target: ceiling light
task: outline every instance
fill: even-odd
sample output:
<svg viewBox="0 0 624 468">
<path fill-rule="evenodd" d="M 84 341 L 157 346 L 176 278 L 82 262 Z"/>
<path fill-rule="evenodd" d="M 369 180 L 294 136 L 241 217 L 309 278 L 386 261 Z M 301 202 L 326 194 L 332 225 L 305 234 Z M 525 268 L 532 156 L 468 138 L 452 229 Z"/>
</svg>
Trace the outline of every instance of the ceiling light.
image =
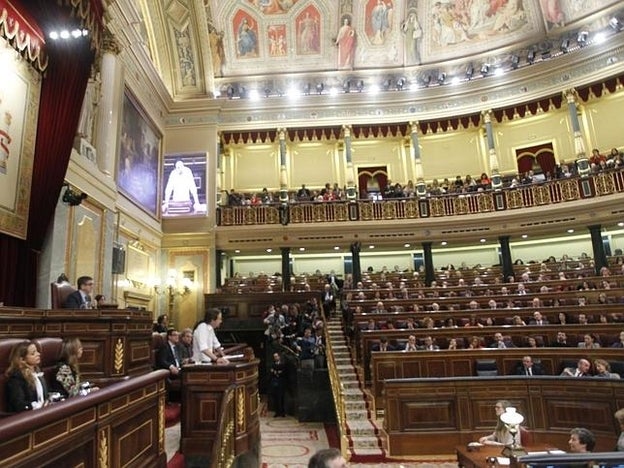
<svg viewBox="0 0 624 468">
<path fill-rule="evenodd" d="M 575 232 L 574 229 L 568 229 L 567 232 L 570 233 L 574 233 Z"/>
<path fill-rule="evenodd" d="M 70 35 L 69 31 L 66 30 L 62 30 L 60 33 L 60 37 L 63 39 L 69 39 Z"/>
<path fill-rule="evenodd" d="M 426 75 L 423 79 L 423 85 L 428 87 L 430 85 L 431 79 L 431 75 Z"/>
<path fill-rule="evenodd" d="M 396 88 L 399 91 L 403 90 L 404 87 L 406 83 L 406 79 L 402 77 L 398 81 L 397 79 Z"/>
<path fill-rule="evenodd" d="M 51 31 L 49 34 L 50 39 L 54 40 L 58 40 L 59 39 L 59 35 L 57 31 Z"/>
<path fill-rule="evenodd" d="M 350 92 L 351 84 L 349 80 L 345 80 L 345 82 L 343 84 L 343 90 L 345 93 L 349 93 Z"/>
<path fill-rule="evenodd" d="M 301 247 L 300 246 L 299 251 L 303 251 L 302 252 L 306 250 L 305 247 Z"/>
<path fill-rule="evenodd" d="M 588 39 L 589 33 L 589 32 L 585 30 L 581 30 L 577 35 L 577 43 L 582 47 L 586 45 Z"/>
<path fill-rule="evenodd" d="M 494 70 L 494 75 L 497 76 L 502 76 L 504 73 L 504 69 L 501 67 L 499 67 Z"/>
<path fill-rule="evenodd" d="M 511 59 L 512 68 L 515 69 L 517 69 L 519 65 L 520 59 L 518 55 L 513 55 Z"/>
<path fill-rule="evenodd" d="M 256 89 L 252 89 L 249 93 L 249 99 L 253 101 L 257 101 L 259 98 L 260 97 L 258 92 Z"/>
<path fill-rule="evenodd" d="M 272 249 L 271 248 L 267 248 L 266 251 L 267 253 L 271 253 L 272 251 Z"/>
<path fill-rule="evenodd" d="M 337 88 L 333 87 L 331 88 L 330 88 L 329 92 L 330 96 L 335 96 L 339 93 L 338 92 Z"/>
<path fill-rule="evenodd" d="M 612 29 L 616 31 L 616 32 L 620 30 L 621 28 L 620 22 L 618 18 L 614 17 L 609 20 L 609 25 Z"/>
<path fill-rule="evenodd" d="M 438 75 L 437 80 L 440 85 L 444 84 L 444 83 L 446 79 L 446 73 L 444 72 L 440 72 Z"/>
<path fill-rule="evenodd" d="M 322 94 L 322 93 L 324 89 L 324 84 L 322 83 L 317 83 L 315 87 L 316 89 L 316 91 L 319 95 Z"/>
<path fill-rule="evenodd" d="M 411 247 L 411 244 L 407 243 L 403 245 L 405 246 L 403 247 L 407 248 Z"/>
<path fill-rule="evenodd" d="M 617 225 L 620 227 L 624 227 L 624 222 L 619 222 Z"/>
<path fill-rule="evenodd" d="M 606 36 L 604 33 L 600 32 L 596 34 L 594 38 L 594 41 L 598 44 L 604 43 L 606 40 Z"/>
<path fill-rule="evenodd" d="M 452 85 L 456 85 L 460 83 L 460 78 L 456 76 L 452 78 L 450 82 L 451 82 Z"/>
<path fill-rule="evenodd" d="M 372 84 L 369 89 L 369 93 L 375 95 L 373 94 L 377 94 L 380 92 L 380 88 L 378 84 Z"/>
<path fill-rule="evenodd" d="M 446 246 L 447 245 L 447 241 L 442 241 L 441 244 L 442 246 Z"/>
<path fill-rule="evenodd" d="M 568 38 L 564 38 L 566 39 L 563 39 L 560 46 L 560 50 L 564 53 L 567 53 L 569 49 L 570 42 Z"/>
<path fill-rule="evenodd" d="M 288 90 L 287 92 L 287 96 L 292 99 L 295 99 L 299 97 L 300 96 L 300 92 L 295 86 L 291 86 Z"/>
<path fill-rule="evenodd" d="M 364 87 L 364 82 L 363 80 L 359 80 L 356 84 L 356 87 L 358 92 L 362 92 L 362 91 Z"/>
<path fill-rule="evenodd" d="M 373 245 L 369 245 L 369 249 L 373 249 L 376 247 Z"/>
<path fill-rule="evenodd" d="M 524 239 L 528 238 L 528 235 L 527 234 L 523 234 L 521 237 Z"/>
<path fill-rule="evenodd" d="M 535 51 L 531 50 L 530 50 L 527 55 L 527 61 L 529 64 L 533 64 L 535 59 Z"/>
<path fill-rule="evenodd" d="M 75 29 L 71 31 L 71 36 L 74 38 L 78 38 L 82 36 L 82 31 L 79 29 Z"/>
<path fill-rule="evenodd" d="M 471 79 L 474 73 L 474 68 L 472 64 L 471 64 L 467 67 L 466 72 L 466 77 L 469 81 Z"/>
<path fill-rule="evenodd" d="M 235 253 L 240 253 L 240 251 L 241 250 L 237 249 L 236 248 Z"/>
<path fill-rule="evenodd" d="M 338 246 L 334 246 L 334 250 L 340 250 L 340 247 Z"/>
<path fill-rule="evenodd" d="M 480 241 L 481 243 L 485 243 L 486 241 L 486 239 L 485 238 L 481 238 Z"/>
<path fill-rule="evenodd" d="M 480 73 L 484 76 L 485 76 L 489 73 L 490 67 L 488 64 L 483 64 L 480 69 Z"/>
</svg>

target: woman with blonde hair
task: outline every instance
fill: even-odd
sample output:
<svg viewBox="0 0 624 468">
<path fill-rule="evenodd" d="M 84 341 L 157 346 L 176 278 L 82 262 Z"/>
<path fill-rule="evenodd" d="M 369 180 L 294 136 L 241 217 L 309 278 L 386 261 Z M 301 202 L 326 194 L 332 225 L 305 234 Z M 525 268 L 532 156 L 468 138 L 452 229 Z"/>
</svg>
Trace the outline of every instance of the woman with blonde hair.
<svg viewBox="0 0 624 468">
<path fill-rule="evenodd" d="M 40 354 L 35 344 L 30 341 L 25 341 L 16 345 L 12 350 L 10 356 L 10 364 L 5 374 L 8 379 L 6 383 L 7 400 L 9 412 L 19 412 L 27 410 L 39 409 L 47 404 L 47 398 L 48 394 L 44 378 L 39 369 L 41 358 Z"/>
<path fill-rule="evenodd" d="M 93 390 L 97 389 L 97 387 L 92 387 L 86 382 L 82 382 L 79 367 L 79 361 L 83 353 L 83 348 L 80 340 L 74 337 L 63 340 L 60 358 L 57 367 L 52 385 L 53 390 L 60 393 L 63 398 L 73 397 L 81 394 L 81 390 L 85 394 Z"/>
<path fill-rule="evenodd" d="M 595 370 L 594 376 L 596 377 L 614 379 L 620 379 L 620 375 L 616 373 L 611 372 L 610 364 L 606 360 L 602 359 L 595 359 L 593 365 L 594 363 L 594 372 Z"/>
<path fill-rule="evenodd" d="M 495 405 L 495 410 L 497 418 L 497 423 L 494 432 L 491 434 L 480 438 L 479 443 L 486 445 L 504 446 L 513 444 L 513 437 L 503 422 L 500 417 L 506 410 L 508 408 L 513 406 L 508 400 L 498 400 Z"/>
</svg>

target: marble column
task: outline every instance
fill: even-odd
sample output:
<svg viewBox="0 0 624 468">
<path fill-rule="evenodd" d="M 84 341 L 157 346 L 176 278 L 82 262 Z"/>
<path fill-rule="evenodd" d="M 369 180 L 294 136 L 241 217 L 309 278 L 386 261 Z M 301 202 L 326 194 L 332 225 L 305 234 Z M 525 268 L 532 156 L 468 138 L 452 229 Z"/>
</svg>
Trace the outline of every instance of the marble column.
<svg viewBox="0 0 624 468">
<path fill-rule="evenodd" d="M 482 111 L 482 118 L 484 123 L 486 135 L 489 160 L 489 164 L 491 177 L 490 178 L 492 189 L 499 190 L 502 188 L 502 179 L 499 172 L 499 164 L 495 147 L 494 136 L 491 117 L 492 115 L 492 110 Z"/>
<path fill-rule="evenodd" d="M 596 275 L 600 275 L 600 270 L 604 267 L 608 267 L 608 262 L 605 251 L 602 236 L 601 229 L 601 225 L 592 225 L 587 227 L 590 231 L 593 254 Z"/>
<path fill-rule="evenodd" d="M 435 279 L 435 274 L 433 265 L 432 248 L 432 242 L 423 242 L 422 244 L 424 256 L 425 274 L 425 283 L 428 288 Z"/>
<path fill-rule="evenodd" d="M 422 197 L 426 196 L 426 185 L 424 179 L 424 173 L 422 165 L 421 154 L 418 136 L 418 121 L 410 122 L 411 130 L 410 147 L 412 155 L 412 168 L 415 178 L 415 182 L 416 194 L 418 197 Z"/>
<path fill-rule="evenodd" d="M 118 146 L 118 139 L 117 135 L 122 114 L 123 96 L 123 66 L 117 57 L 120 51 L 120 47 L 111 33 L 105 29 L 103 33 L 101 64 L 100 68 L 101 92 L 96 123 L 95 145 L 97 154 L 97 164 L 101 172 L 109 176 L 113 176 Z"/>
<path fill-rule="evenodd" d="M 289 292 L 291 287 L 291 279 L 290 256 L 290 248 L 286 247 L 280 248 L 281 252 L 281 262 L 282 284 L 282 290 L 285 292 Z"/>
<path fill-rule="evenodd" d="M 511 255 L 510 242 L 510 236 L 500 236 L 498 239 L 500 244 L 501 254 L 502 272 L 504 277 L 504 281 L 507 282 L 507 280 L 510 276 L 514 276 L 513 263 Z"/>
<path fill-rule="evenodd" d="M 223 250 L 215 249 L 215 281 L 216 289 L 220 289 L 223 285 L 222 280 L 222 274 L 221 274 L 223 262 Z"/>
<path fill-rule="evenodd" d="M 352 148 L 351 125 L 343 125 L 344 153 L 346 164 L 346 194 L 348 200 L 353 201 L 357 198 L 355 183 L 355 173 L 352 161 Z"/>
<path fill-rule="evenodd" d="M 358 242 L 354 242 L 350 244 L 350 249 L 352 256 L 353 285 L 355 286 L 357 283 L 361 281 L 361 269 L 360 256 L 361 244 Z"/>
<path fill-rule="evenodd" d="M 216 178 L 216 203 L 218 207 L 223 204 L 227 204 L 227 200 L 223 200 L 223 185 L 224 181 L 223 160 L 224 147 L 222 141 L 218 145 L 216 163 L 216 169 L 217 173 Z M 218 135 L 219 139 L 220 141 L 220 135 Z"/>
<path fill-rule="evenodd" d="M 278 129 L 279 148 L 280 166 L 280 201 L 283 205 L 288 203 L 288 179 L 286 163 L 287 159 L 286 132 L 286 128 Z"/>
<path fill-rule="evenodd" d="M 577 94 L 575 89 L 571 89 L 564 91 L 563 95 L 567 102 L 568 106 L 569 115 L 573 133 L 575 151 L 576 155 L 576 163 L 579 175 L 585 177 L 589 175 L 590 171 L 589 159 L 587 157 L 582 133 L 578 116 L 577 101 Z"/>
</svg>

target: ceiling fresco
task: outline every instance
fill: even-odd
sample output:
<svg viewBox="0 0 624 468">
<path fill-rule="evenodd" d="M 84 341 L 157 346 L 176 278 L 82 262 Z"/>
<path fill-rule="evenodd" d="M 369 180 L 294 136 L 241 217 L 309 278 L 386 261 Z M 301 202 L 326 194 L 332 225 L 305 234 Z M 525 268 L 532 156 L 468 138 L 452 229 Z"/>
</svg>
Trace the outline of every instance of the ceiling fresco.
<svg viewBox="0 0 624 468">
<path fill-rule="evenodd" d="M 202 0 L 164 0 L 157 2 L 140 0 L 144 25 L 141 29 L 155 64 L 175 99 L 209 94 L 216 90 L 223 90 L 235 82 L 273 82 L 280 77 L 308 77 L 331 72 L 362 73 L 374 76 L 389 71 L 415 80 L 428 70 L 453 73 L 486 63 L 495 67 L 515 59 L 515 66 L 532 54 L 541 54 L 545 57 L 565 39 L 576 43 L 578 32 L 605 29 L 614 14 L 622 14 L 619 0 Z"/>
</svg>

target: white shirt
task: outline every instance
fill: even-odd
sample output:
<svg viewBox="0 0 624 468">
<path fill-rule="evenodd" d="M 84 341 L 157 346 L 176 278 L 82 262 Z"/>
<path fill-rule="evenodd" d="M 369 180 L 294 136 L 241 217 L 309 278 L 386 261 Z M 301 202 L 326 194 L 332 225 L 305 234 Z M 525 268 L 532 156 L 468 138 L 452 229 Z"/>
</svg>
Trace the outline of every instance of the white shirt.
<svg viewBox="0 0 624 468">
<path fill-rule="evenodd" d="M 214 330 L 212 326 L 203 322 L 197 326 L 193 333 L 193 360 L 197 363 L 204 361 L 208 361 L 211 359 L 202 351 L 207 350 L 213 351 L 221 347 L 221 345 L 217 338 Z"/>
</svg>

